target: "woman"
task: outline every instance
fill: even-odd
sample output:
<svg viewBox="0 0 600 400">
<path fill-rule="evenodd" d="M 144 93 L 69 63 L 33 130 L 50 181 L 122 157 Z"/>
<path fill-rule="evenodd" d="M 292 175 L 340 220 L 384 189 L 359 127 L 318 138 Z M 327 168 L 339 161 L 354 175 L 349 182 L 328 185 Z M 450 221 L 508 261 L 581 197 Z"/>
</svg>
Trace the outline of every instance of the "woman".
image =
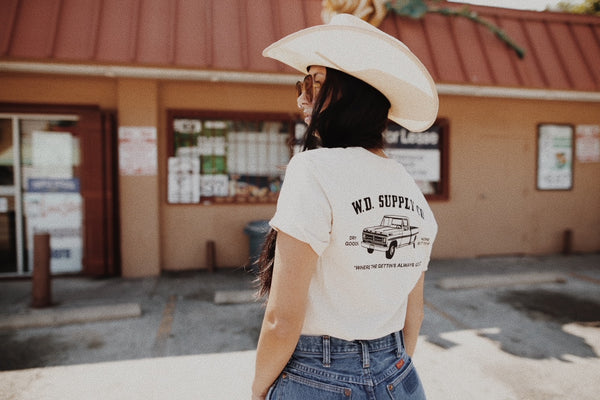
<svg viewBox="0 0 600 400">
<path fill-rule="evenodd" d="M 309 74 L 312 81 L 312 101 L 298 100 L 302 109 L 312 109 L 306 134 L 305 151 L 293 157 L 287 168 L 275 215 L 271 221 L 273 229 L 262 257 L 261 292 L 269 294 L 257 350 L 253 399 L 323 399 L 350 398 L 423 399 L 424 391 L 410 357 L 414 352 L 423 316 L 423 282 L 437 228 L 433 215 L 418 187 L 402 166 L 386 156 L 383 150 L 383 133 L 389 118 L 414 131 L 428 129 L 437 114 L 437 95 L 432 79 L 417 58 L 400 42 L 355 17 L 339 14 L 329 24 L 299 31 L 269 46 L 263 53 Z"/>
</svg>

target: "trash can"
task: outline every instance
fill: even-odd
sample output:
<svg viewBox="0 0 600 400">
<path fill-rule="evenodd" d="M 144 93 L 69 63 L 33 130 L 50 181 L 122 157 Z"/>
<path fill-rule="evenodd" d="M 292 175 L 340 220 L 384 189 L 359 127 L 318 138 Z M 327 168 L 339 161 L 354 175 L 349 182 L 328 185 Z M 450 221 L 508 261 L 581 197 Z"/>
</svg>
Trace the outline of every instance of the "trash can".
<svg viewBox="0 0 600 400">
<path fill-rule="evenodd" d="M 258 220 L 256 221 L 252 221 L 247 224 L 244 230 L 244 233 L 249 236 L 250 254 L 250 260 L 249 264 L 251 267 L 252 272 L 257 273 L 258 269 L 254 263 L 258 260 L 266 237 L 270 229 L 269 221 L 263 220 Z"/>
</svg>

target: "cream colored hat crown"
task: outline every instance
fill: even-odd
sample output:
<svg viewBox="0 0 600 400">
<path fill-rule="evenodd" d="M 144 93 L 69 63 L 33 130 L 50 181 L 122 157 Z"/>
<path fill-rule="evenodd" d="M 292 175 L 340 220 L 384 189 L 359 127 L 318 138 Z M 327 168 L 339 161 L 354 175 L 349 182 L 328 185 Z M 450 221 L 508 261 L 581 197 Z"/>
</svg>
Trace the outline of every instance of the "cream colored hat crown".
<svg viewBox="0 0 600 400">
<path fill-rule="evenodd" d="M 436 119 L 439 104 L 435 83 L 425 67 L 415 55 L 399 40 L 383 32 L 361 19 L 349 14 L 340 14 L 333 17 L 329 24 L 310 27 L 291 34 L 272 44 L 263 51 L 263 56 L 278 60 L 306 74 L 307 68 L 312 65 L 326 66 L 345 72 L 370 84 L 384 94 L 392 104 L 388 118 L 409 130 L 417 132 L 427 130 Z"/>
</svg>

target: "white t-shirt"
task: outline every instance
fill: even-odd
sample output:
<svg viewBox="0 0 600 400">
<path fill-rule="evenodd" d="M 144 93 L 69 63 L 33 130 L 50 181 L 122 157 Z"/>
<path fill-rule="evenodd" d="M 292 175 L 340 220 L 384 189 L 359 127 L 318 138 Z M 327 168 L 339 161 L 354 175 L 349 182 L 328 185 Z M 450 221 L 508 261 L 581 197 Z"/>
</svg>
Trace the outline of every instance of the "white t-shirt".
<svg viewBox="0 0 600 400">
<path fill-rule="evenodd" d="M 319 256 L 317 268 L 309 287 L 308 307 L 302 331 L 303 335 L 328 335 L 346 340 L 375 339 L 400 330 L 404 327 L 408 295 L 429 263 L 432 245 L 437 232 L 437 223 L 421 191 L 401 164 L 396 161 L 378 156 L 360 147 L 346 148 L 318 149 L 300 153 L 293 157 L 288 166 L 278 202 L 276 214 L 270 222 L 272 227 L 310 245 Z"/>
</svg>

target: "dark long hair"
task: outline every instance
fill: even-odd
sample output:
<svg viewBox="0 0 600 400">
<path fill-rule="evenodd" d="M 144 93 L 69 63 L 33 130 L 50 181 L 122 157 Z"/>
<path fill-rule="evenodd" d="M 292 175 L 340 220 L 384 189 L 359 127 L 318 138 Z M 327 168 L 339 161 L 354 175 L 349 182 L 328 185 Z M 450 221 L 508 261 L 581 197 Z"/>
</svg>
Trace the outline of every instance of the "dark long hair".
<svg viewBox="0 0 600 400">
<path fill-rule="evenodd" d="M 303 151 L 310 150 L 320 147 L 332 148 L 341 147 L 362 147 L 368 149 L 378 149 L 383 147 L 383 133 L 386 129 L 388 113 L 391 105 L 387 98 L 379 91 L 363 81 L 338 70 L 327 68 L 326 77 L 316 99 L 310 123 L 305 133 Z M 271 285 L 277 232 L 272 228 L 266 237 L 261 254 L 256 262 L 258 266 L 258 297 L 268 295 Z"/>
</svg>

